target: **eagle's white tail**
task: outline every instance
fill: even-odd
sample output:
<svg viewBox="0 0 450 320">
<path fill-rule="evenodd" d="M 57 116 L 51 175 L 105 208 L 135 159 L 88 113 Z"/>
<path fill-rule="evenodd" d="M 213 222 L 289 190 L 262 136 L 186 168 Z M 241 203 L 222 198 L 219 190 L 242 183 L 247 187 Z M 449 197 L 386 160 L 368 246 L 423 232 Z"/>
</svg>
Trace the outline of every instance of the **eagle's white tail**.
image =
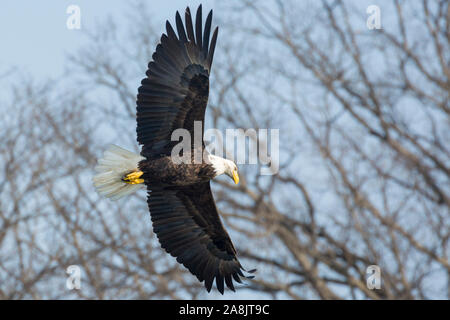
<svg viewBox="0 0 450 320">
<path fill-rule="evenodd" d="M 93 181 L 98 193 L 113 200 L 116 200 L 132 193 L 143 187 L 145 184 L 130 184 L 123 181 L 124 175 L 134 171 L 138 171 L 138 163 L 145 158 L 138 154 L 129 151 L 115 145 L 110 145 L 104 153 L 103 158 L 98 160 L 98 164 L 95 168 L 97 174 L 93 177 Z"/>
</svg>

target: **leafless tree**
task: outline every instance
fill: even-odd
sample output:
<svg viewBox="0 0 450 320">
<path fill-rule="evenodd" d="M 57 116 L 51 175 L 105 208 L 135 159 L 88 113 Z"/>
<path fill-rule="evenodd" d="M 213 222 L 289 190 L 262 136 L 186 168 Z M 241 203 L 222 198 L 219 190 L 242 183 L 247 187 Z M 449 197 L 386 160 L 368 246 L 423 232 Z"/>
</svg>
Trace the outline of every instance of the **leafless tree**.
<svg viewBox="0 0 450 320">
<path fill-rule="evenodd" d="M 260 175 L 261 165 L 240 165 L 241 184 L 237 187 L 222 179 L 213 184 L 213 191 L 223 218 L 245 266 L 258 268 L 256 278 L 226 298 L 350 299 L 409 299 L 450 298 L 449 226 L 450 118 L 450 9 L 447 1 L 397 2 L 380 2 L 382 29 L 368 30 L 366 8 L 349 1 L 291 1 L 269 0 L 217 3 L 215 15 L 221 30 L 212 73 L 207 126 L 218 128 L 280 128 L 280 169 L 272 175 Z M 87 35 L 90 44 L 70 56 L 64 81 L 45 82 L 17 81 L 10 91 L 11 101 L 2 101 L 0 125 L 0 265 L 0 299 L 82 298 L 87 299 L 137 298 L 142 299 L 219 298 L 216 294 L 207 295 L 199 283 L 162 250 L 152 232 L 144 191 L 116 202 L 98 198 L 90 182 L 96 160 L 109 142 L 135 150 L 135 100 L 137 88 L 162 30 L 143 2 L 134 5 L 127 14 L 130 24 L 109 20 Z M 82 270 L 81 290 L 67 290 L 66 267 L 77 264 Z M 366 282 L 370 264 L 381 267 L 381 289 L 369 289 Z"/>
<path fill-rule="evenodd" d="M 77 92 L 55 90 L 55 83 L 40 85 L 20 81 L 20 85 L 14 87 L 10 105 L 3 105 L 4 115 L 1 120 L 1 149 L 0 238 L 0 298 L 5 299 L 27 299 L 72 298 L 97 299 L 136 298 L 143 299 L 197 297 L 200 286 L 188 278 L 183 277 L 184 271 L 161 250 L 151 233 L 151 226 L 145 211 L 145 197 L 140 195 L 139 200 L 122 203 L 111 203 L 100 201 L 91 186 L 92 169 L 101 148 L 94 139 L 96 127 L 91 115 L 93 110 L 85 98 Z M 65 272 L 70 265 L 77 265 L 81 271 L 81 289 L 70 290 L 65 286 L 69 275 Z M 137 208 L 134 202 L 140 204 Z"/>
</svg>

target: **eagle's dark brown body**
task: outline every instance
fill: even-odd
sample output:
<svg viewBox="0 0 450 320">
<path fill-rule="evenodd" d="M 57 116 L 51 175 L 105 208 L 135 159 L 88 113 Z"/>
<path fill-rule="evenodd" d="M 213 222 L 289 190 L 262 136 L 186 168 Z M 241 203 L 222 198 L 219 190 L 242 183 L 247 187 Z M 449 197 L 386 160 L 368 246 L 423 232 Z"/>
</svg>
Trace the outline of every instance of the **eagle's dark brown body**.
<svg viewBox="0 0 450 320">
<path fill-rule="evenodd" d="M 209 181 L 214 178 L 215 174 L 212 165 L 206 163 L 198 164 L 190 163 L 192 164 L 187 164 L 183 163 L 177 164 L 172 161 L 170 156 L 164 156 L 164 157 L 148 160 L 142 160 L 139 164 L 139 169 L 144 172 L 143 177 L 146 185 L 150 187 L 186 186 Z"/>
</svg>

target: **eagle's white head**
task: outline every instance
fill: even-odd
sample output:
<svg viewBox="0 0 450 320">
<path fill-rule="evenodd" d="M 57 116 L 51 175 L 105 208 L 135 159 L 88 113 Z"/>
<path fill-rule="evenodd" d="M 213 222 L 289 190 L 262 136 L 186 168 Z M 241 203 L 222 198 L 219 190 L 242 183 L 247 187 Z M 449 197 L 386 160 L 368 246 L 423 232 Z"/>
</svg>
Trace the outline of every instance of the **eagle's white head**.
<svg viewBox="0 0 450 320">
<path fill-rule="evenodd" d="M 233 161 L 216 156 L 212 155 L 209 155 L 209 161 L 213 167 L 215 171 L 216 176 L 218 176 L 222 174 L 226 174 L 234 180 L 235 184 L 239 184 L 239 178 L 237 166 Z"/>
</svg>

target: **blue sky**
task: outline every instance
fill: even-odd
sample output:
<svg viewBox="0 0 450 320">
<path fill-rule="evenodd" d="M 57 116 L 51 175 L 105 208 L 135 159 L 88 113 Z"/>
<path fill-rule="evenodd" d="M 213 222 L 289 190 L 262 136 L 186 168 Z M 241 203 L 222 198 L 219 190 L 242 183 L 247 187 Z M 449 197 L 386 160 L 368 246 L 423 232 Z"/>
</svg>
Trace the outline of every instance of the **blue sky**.
<svg viewBox="0 0 450 320">
<path fill-rule="evenodd" d="M 15 1 L 2 1 L 0 8 L 0 26 L 2 42 L 2 52 L 0 56 L 0 74 L 14 66 L 36 79 L 57 77 L 64 71 L 64 67 L 66 54 L 76 50 L 84 43 L 85 39 L 82 32 L 87 32 L 96 26 L 96 22 L 101 21 L 112 15 L 120 23 L 120 15 L 123 15 L 130 3 L 129 1 L 109 0 L 73 0 L 69 1 L 63 0 L 54 1 L 50 0 L 32 1 L 28 0 L 17 0 Z M 192 1 L 174 0 L 168 1 L 152 0 L 149 7 L 154 9 L 155 20 L 173 19 L 175 10 L 183 10 L 187 5 L 195 7 L 202 2 L 196 0 Z M 66 26 L 66 22 L 69 16 L 66 12 L 69 5 L 79 5 L 81 12 L 81 30 L 69 30 Z M 208 10 L 213 4 L 213 1 L 202 1 Z M 161 22 L 161 30 L 165 25 Z"/>
</svg>

